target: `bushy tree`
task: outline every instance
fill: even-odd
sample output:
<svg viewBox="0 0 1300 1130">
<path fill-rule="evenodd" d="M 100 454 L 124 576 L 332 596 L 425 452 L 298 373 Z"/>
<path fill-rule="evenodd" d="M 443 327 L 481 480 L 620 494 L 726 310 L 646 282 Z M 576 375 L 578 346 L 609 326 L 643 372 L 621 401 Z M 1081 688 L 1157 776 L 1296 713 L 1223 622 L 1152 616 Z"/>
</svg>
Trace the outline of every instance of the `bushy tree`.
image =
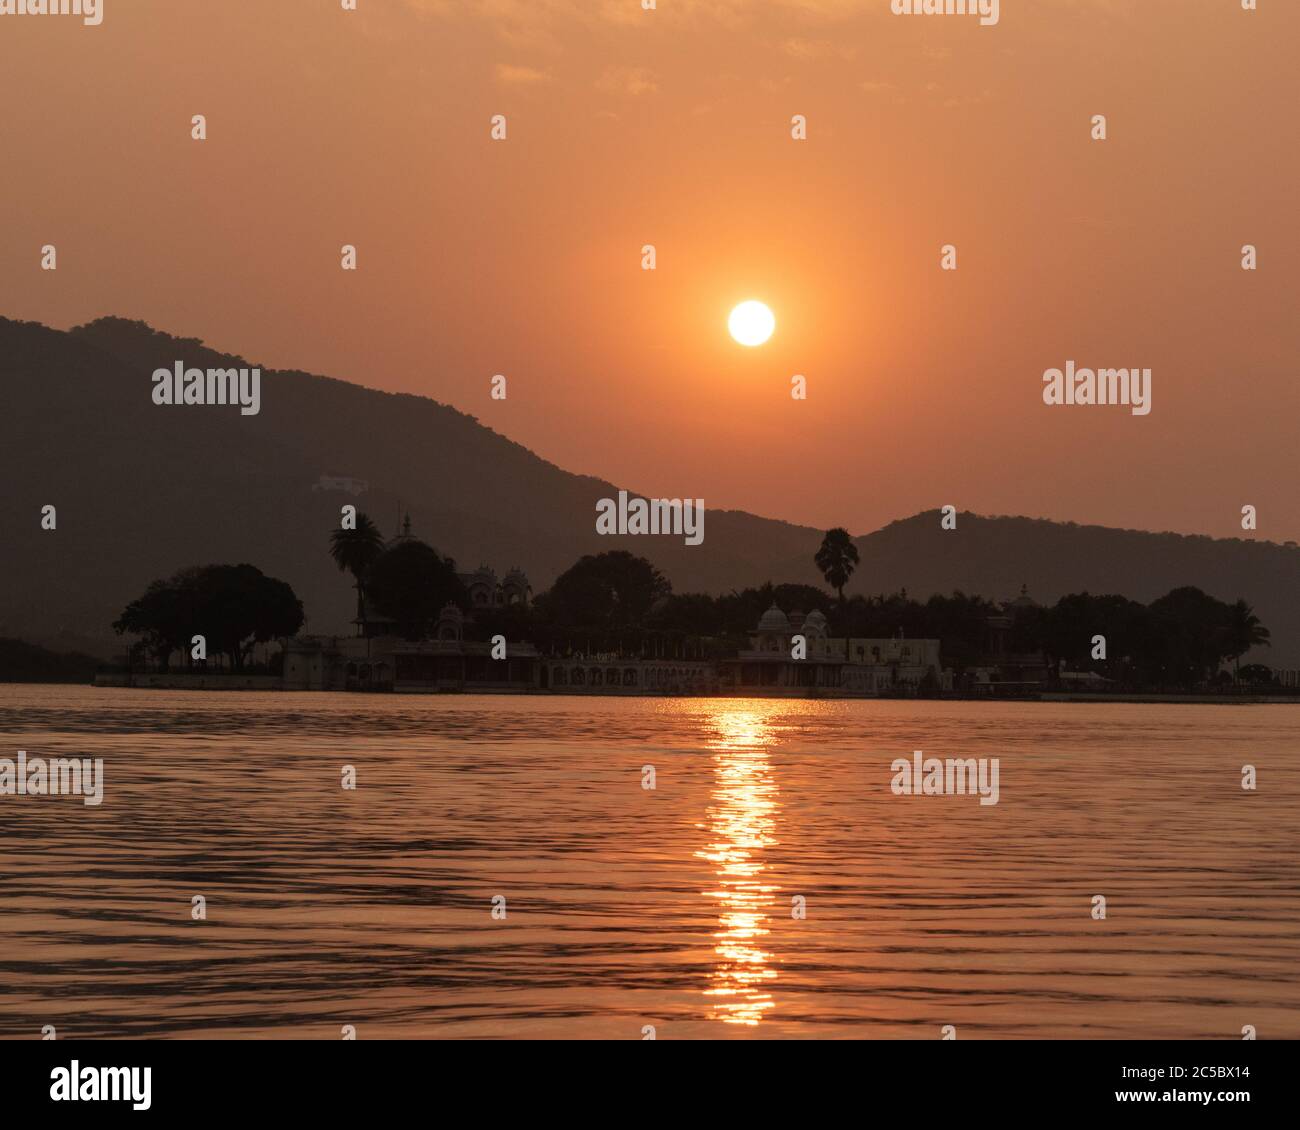
<svg viewBox="0 0 1300 1130">
<path fill-rule="evenodd" d="M 538 601 L 553 622 L 580 629 L 614 630 L 635 628 L 644 624 L 652 607 L 671 592 L 671 585 L 649 561 L 622 549 L 583 557 L 558 578 L 550 590 Z"/>
<path fill-rule="evenodd" d="M 256 643 L 291 636 L 299 630 L 303 622 L 303 606 L 287 583 L 267 576 L 251 564 L 221 565 L 187 568 L 168 579 L 153 581 L 142 596 L 129 604 L 113 626 L 116 632 L 137 635 L 165 670 L 172 651 L 189 649 L 193 635 L 203 635 L 207 641 L 209 655 L 225 655 L 235 671 L 243 669 L 246 652 Z"/>
<path fill-rule="evenodd" d="M 398 632 L 409 640 L 420 639 L 430 634 L 443 607 L 450 602 L 464 610 L 469 607 L 468 592 L 456 573 L 454 559 L 440 555 L 437 550 L 418 539 L 407 538 L 388 548 L 373 562 L 368 573 L 367 592 L 376 611 L 396 621 Z"/>
</svg>

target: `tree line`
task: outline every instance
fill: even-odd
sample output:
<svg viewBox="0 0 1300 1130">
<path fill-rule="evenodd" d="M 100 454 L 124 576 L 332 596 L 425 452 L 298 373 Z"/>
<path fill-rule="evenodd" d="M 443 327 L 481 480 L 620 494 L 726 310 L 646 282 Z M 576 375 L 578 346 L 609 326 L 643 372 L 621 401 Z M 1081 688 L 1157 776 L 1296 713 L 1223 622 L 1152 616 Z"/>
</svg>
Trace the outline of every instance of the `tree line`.
<svg viewBox="0 0 1300 1130">
<path fill-rule="evenodd" d="M 1227 604 L 1193 587 L 1180 587 L 1146 605 L 1118 595 L 1068 594 L 1051 606 L 1004 607 L 985 598 L 958 591 L 917 601 L 906 593 L 845 596 L 844 589 L 859 564 L 858 551 L 844 528 L 828 530 L 813 559 L 831 591 L 810 585 L 769 583 L 723 594 L 674 593 L 668 579 L 649 561 L 622 549 L 583 556 L 529 605 L 474 607 L 450 557 L 409 534 L 388 544 L 368 515 L 358 514 L 353 528 L 332 531 L 329 551 L 339 570 L 351 575 L 361 631 L 382 616 L 385 628 L 411 640 L 429 637 L 442 610 L 449 602 L 468 614 L 466 638 L 487 639 L 497 634 L 556 652 L 724 656 L 749 646 L 748 636 L 768 607 L 824 613 L 832 637 L 940 639 L 943 662 L 958 674 L 990 661 L 990 619 L 1009 614 L 1009 652 L 1039 656 L 1053 679 L 1064 670 L 1093 671 L 1125 687 L 1193 687 L 1215 679 L 1222 665 L 1269 641 L 1269 633 L 1244 599 Z M 125 609 L 114 629 L 140 636 L 140 646 L 163 664 L 203 628 L 210 646 L 240 670 L 252 644 L 295 634 L 302 625 L 302 605 L 285 582 L 264 576 L 251 565 L 214 565 L 184 571 L 152 585 Z M 1247 667 L 1243 675 L 1258 678 L 1259 672 Z"/>
</svg>

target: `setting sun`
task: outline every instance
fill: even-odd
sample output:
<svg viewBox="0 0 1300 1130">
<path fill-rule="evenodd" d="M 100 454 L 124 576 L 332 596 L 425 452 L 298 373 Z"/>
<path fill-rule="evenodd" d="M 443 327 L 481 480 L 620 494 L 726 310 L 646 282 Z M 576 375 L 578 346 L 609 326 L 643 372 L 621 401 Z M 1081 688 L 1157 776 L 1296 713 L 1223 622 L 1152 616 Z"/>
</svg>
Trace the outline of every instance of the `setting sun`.
<svg viewBox="0 0 1300 1130">
<path fill-rule="evenodd" d="M 728 321 L 728 329 L 734 340 L 743 345 L 751 347 L 761 345 L 769 339 L 775 328 L 775 319 L 773 313 L 764 303 L 754 300 L 749 300 L 738 305 L 731 311 Z"/>
</svg>

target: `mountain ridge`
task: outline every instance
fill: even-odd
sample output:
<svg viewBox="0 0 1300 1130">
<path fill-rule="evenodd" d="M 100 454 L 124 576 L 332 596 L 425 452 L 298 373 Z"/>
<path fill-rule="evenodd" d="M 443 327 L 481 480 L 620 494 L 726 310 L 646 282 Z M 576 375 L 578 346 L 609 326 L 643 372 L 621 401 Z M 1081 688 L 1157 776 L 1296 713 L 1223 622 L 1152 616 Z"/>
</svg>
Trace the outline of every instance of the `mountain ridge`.
<svg viewBox="0 0 1300 1130">
<path fill-rule="evenodd" d="M 11 402 L 0 426 L 0 518 L 11 533 L 12 578 L 0 600 L 0 635 L 112 650 L 111 620 L 151 580 L 190 564 L 246 560 L 292 584 L 305 603 L 310 631 L 348 632 L 354 596 L 328 556 L 328 537 L 343 503 L 352 501 L 392 533 L 403 509 L 411 512 L 413 532 L 456 558 L 461 568 L 523 566 L 537 592 L 582 554 L 623 547 L 651 558 L 679 591 L 723 592 L 765 582 L 821 583 L 812 561 L 822 530 L 735 510 L 707 510 L 704 544 L 691 548 L 669 537 L 602 537 L 594 531 L 595 502 L 621 489 L 598 476 L 569 472 L 453 406 L 410 393 L 392 393 L 298 370 L 262 369 L 262 407 L 255 417 L 227 407 L 170 407 L 153 405 L 151 374 L 160 366 L 253 367 L 253 362 L 130 320 L 110 316 L 65 331 L 0 317 L 0 369 Z M 1116 592 L 1145 602 L 1180 584 L 1195 584 L 1221 599 L 1247 598 L 1274 633 L 1275 647 L 1254 657 L 1274 665 L 1300 665 L 1300 613 L 1292 596 L 1300 582 L 1300 548 L 1254 539 L 1140 531 L 1043 519 L 959 513 L 956 531 L 941 530 L 938 510 L 928 510 L 855 537 L 862 560 L 847 592 L 907 591 L 917 598 L 958 588 L 997 600 L 1014 596 L 1023 584 L 1044 603 L 1071 591 Z M 322 473 L 366 479 L 372 488 L 360 498 L 313 489 Z M 40 530 L 40 506 L 57 506 L 57 531 Z"/>
</svg>

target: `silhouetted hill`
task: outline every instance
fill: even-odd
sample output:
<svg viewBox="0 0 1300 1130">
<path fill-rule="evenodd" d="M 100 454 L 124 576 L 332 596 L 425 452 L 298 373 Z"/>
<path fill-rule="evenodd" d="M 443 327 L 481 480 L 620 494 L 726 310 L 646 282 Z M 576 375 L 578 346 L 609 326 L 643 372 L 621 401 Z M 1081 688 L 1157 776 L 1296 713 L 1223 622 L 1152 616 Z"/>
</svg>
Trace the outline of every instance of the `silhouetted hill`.
<svg viewBox="0 0 1300 1130">
<path fill-rule="evenodd" d="M 847 592 L 893 592 L 905 586 L 916 598 L 957 589 L 997 599 L 1016 597 L 1023 583 L 1033 598 L 1047 605 L 1069 592 L 1116 593 L 1147 603 L 1180 585 L 1193 585 L 1222 600 L 1248 599 L 1273 635 L 1273 647 L 1254 650 L 1252 659 L 1273 666 L 1300 667 L 1300 548 L 1267 542 L 1109 528 L 1018 517 L 987 517 L 960 512 L 955 530 L 943 531 L 937 509 L 892 523 L 876 532 L 856 540 L 862 560 Z"/>
<path fill-rule="evenodd" d="M 680 538 L 603 538 L 594 533 L 595 501 L 618 490 L 607 482 L 565 472 L 457 410 L 424 398 L 382 392 L 300 372 L 263 372 L 260 414 L 242 417 L 236 407 L 160 407 L 152 402 L 152 371 L 182 360 L 190 367 L 237 366 L 249 363 L 121 319 L 103 319 L 68 332 L 0 318 L 0 371 L 7 402 L 0 430 L 0 517 L 10 534 L 0 612 L 0 632 L 35 640 L 70 631 L 118 646 L 108 625 L 150 580 L 191 564 L 247 561 L 290 583 L 304 601 L 312 631 L 344 631 L 354 612 L 354 596 L 328 556 L 328 538 L 344 502 L 355 502 L 392 533 L 402 506 L 412 513 L 413 531 L 470 570 L 485 561 L 501 573 L 518 563 L 539 592 L 581 555 L 622 546 L 650 556 L 680 588 L 722 589 L 767 579 L 772 561 L 811 556 L 819 535 L 814 531 L 737 512 L 707 511 L 704 545 L 687 548 Z M 358 498 L 311 489 L 323 473 L 368 479 L 372 490 Z M 52 533 L 39 529 L 40 506 L 56 505 L 59 529 Z"/>
<path fill-rule="evenodd" d="M 57 652 L 14 639 L 0 638 L 0 682 L 34 682 L 51 683 L 64 682 L 91 683 L 100 662 L 95 657 L 77 652 Z"/>
<path fill-rule="evenodd" d="M 812 560 L 822 531 L 733 511 L 707 510 L 705 543 L 693 548 L 669 537 L 602 538 L 594 533 L 595 502 L 619 489 L 604 481 L 563 471 L 461 412 L 422 397 L 386 393 L 298 371 L 263 371 L 260 415 L 242 417 L 236 407 L 159 407 L 152 402 L 152 372 L 181 360 L 191 367 L 255 365 L 123 319 L 103 319 L 67 332 L 0 318 L 0 376 L 7 403 L 0 421 L 0 519 L 6 532 L 0 608 L 0 634 L 38 641 L 75 637 L 79 647 L 107 654 L 119 645 L 108 625 L 147 582 L 190 564 L 247 561 L 291 584 L 305 603 L 311 631 L 346 631 L 355 596 L 328 556 L 328 537 L 345 502 L 355 502 L 391 532 L 403 506 L 412 514 L 413 532 L 455 557 L 461 568 L 522 566 L 539 592 L 582 554 L 622 547 L 647 556 L 669 576 L 676 590 L 721 592 L 770 580 L 818 583 Z M 1277 641 L 1263 662 L 1300 665 L 1300 549 L 1275 545 L 962 514 L 956 531 L 941 531 L 936 512 L 900 521 L 858 540 L 863 561 L 848 591 L 891 591 L 906 586 L 914 597 L 959 588 L 994 598 L 1012 597 L 1023 581 L 1042 602 L 1082 588 L 1148 600 L 1180 584 L 1196 584 L 1222 599 L 1250 599 Z M 367 479 L 371 489 L 359 498 L 311 489 L 322 473 Z M 58 531 L 40 530 L 40 506 L 58 506 Z"/>
</svg>

